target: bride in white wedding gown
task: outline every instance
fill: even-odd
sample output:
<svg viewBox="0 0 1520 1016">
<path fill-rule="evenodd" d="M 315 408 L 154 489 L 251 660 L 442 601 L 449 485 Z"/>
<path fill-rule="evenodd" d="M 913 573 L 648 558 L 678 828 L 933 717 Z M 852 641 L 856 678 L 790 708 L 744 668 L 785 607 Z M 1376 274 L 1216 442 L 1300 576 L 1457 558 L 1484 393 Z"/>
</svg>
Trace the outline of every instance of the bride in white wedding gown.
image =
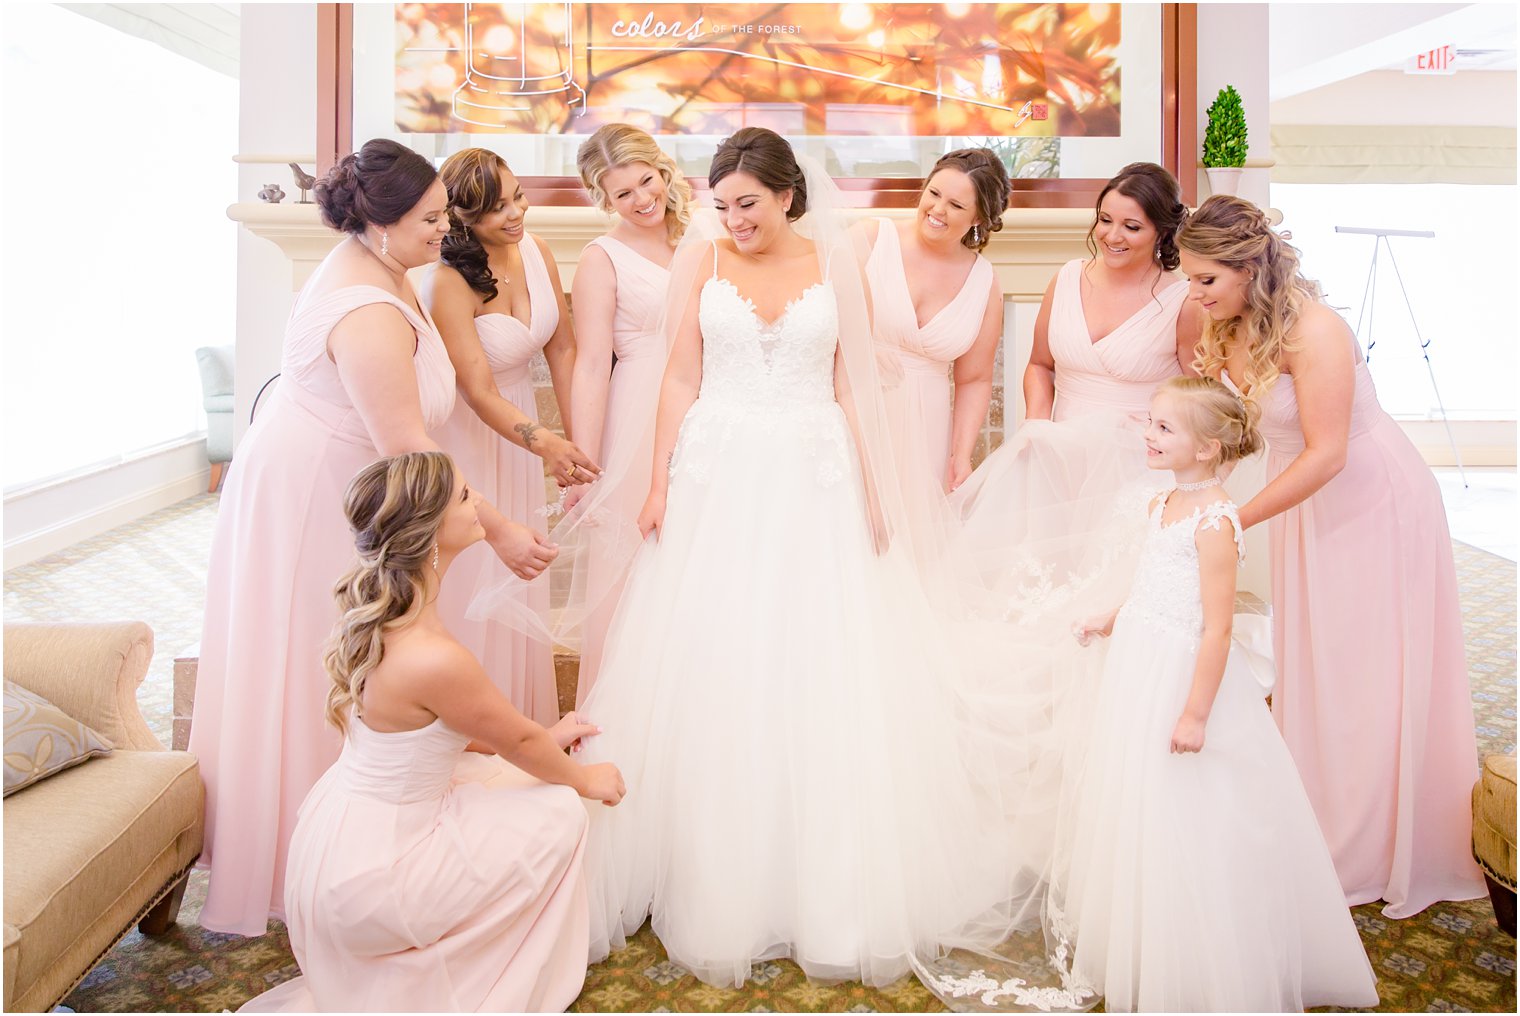
<svg viewBox="0 0 1520 1016">
<path fill-rule="evenodd" d="M 885 985 L 907 973 L 915 957 L 997 941 L 1006 926 L 1019 864 L 1007 834 L 1011 807 L 999 788 L 1009 760 L 992 755 L 946 676 L 955 658 L 921 591 L 894 502 L 870 337 L 851 343 L 840 336 L 868 323 L 855 258 L 810 214 L 808 236 L 793 227 L 824 180 L 803 174 L 787 142 L 766 129 L 746 127 L 720 146 L 708 178 L 727 238 L 688 250 L 672 286 L 685 306 L 667 367 L 654 434 L 654 484 L 638 525 L 646 533 L 607 639 L 602 671 L 582 710 L 606 730 L 585 744 L 584 761 L 618 760 L 629 790 L 622 807 L 594 815 L 585 866 L 591 901 L 592 961 L 620 946 L 648 917 L 671 958 L 714 986 L 741 985 L 756 961 L 791 956 L 811 978 Z"/>
</svg>

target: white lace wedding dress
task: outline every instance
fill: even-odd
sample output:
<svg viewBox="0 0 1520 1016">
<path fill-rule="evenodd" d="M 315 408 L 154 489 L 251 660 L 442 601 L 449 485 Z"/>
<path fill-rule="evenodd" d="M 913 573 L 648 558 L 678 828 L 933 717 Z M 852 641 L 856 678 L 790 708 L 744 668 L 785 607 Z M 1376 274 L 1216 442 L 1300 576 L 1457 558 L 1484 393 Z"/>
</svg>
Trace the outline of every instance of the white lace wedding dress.
<svg viewBox="0 0 1520 1016">
<path fill-rule="evenodd" d="M 602 671 L 582 711 L 606 731 L 588 742 L 583 759 L 618 763 L 627 779 L 628 796 L 616 809 L 595 808 L 585 864 L 591 902 L 593 962 L 619 946 L 647 917 L 673 960 L 714 986 L 743 984 L 758 961 L 790 956 L 813 978 L 887 984 L 909 972 L 911 956 L 958 944 L 1008 895 L 1010 855 L 990 762 L 976 759 L 958 706 L 937 676 L 948 657 L 926 610 L 911 610 L 911 572 L 872 549 L 857 452 L 833 383 L 839 309 L 827 279 L 800 293 L 776 322 L 765 322 L 731 283 L 714 274 L 699 294 L 703 373 L 699 397 L 684 420 L 674 454 L 664 528 L 640 550 L 607 640 Z"/>
</svg>

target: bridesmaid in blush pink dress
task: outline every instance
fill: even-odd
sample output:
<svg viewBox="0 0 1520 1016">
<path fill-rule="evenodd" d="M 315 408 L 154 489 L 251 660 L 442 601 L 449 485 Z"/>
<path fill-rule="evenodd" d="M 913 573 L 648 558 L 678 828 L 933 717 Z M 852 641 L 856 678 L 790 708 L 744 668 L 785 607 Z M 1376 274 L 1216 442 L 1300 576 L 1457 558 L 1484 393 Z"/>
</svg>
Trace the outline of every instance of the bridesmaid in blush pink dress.
<svg viewBox="0 0 1520 1016">
<path fill-rule="evenodd" d="M 901 369 L 903 390 L 896 440 L 899 453 L 920 460 L 907 468 L 927 472 L 946 490 L 954 490 L 971 474 L 973 450 L 990 403 L 994 360 L 1002 329 L 1003 294 L 990 263 L 979 253 L 1000 228 L 1010 189 L 1006 168 L 989 149 L 975 148 L 953 151 L 940 158 L 924 184 L 913 220 L 897 223 L 883 217 L 865 225 L 871 249 L 865 266 L 873 305 L 873 329 L 878 343 L 892 350 Z"/>
<path fill-rule="evenodd" d="M 355 473 L 384 452 L 437 448 L 427 434 L 453 410 L 455 376 L 443 343 L 405 280 L 406 270 L 435 260 L 447 225 L 445 189 L 427 160 L 391 140 L 375 140 L 341 161 L 316 187 L 324 221 L 349 234 L 320 265 L 296 301 L 285 334 L 281 382 L 244 437 L 221 500 L 211 554 L 190 747 L 198 757 L 207 789 L 206 846 L 200 862 L 210 868 L 209 891 L 199 922 L 210 931 L 264 935 L 269 915 L 280 916 L 287 850 L 301 800 L 338 755 L 340 740 L 321 718 L 327 684 L 320 658 L 336 618 L 332 587 L 352 559 L 352 542 L 341 509 L 343 491 Z M 483 505 L 494 550 L 525 576 L 538 574 L 554 555 L 535 535 Z"/>
<path fill-rule="evenodd" d="M 1154 389 L 1164 380 L 1182 374 L 1191 361 L 1198 334 L 1196 314 L 1181 314 L 1187 286 L 1173 273 L 1179 261 L 1174 237 L 1186 214 L 1177 183 L 1167 170 L 1151 163 L 1137 163 L 1126 167 L 1106 184 L 1100 195 L 1089 237 L 1092 260 L 1074 260 L 1063 266 L 1047 291 L 1035 325 L 1034 345 L 1023 383 L 1027 419 L 1065 421 L 1097 413 L 1145 416 Z M 1136 476 L 1145 470 L 1142 456 L 1135 462 Z"/>
<path fill-rule="evenodd" d="M 634 519 L 648 494 L 651 427 L 665 364 L 665 346 L 660 330 L 674 249 L 690 218 L 691 188 L 674 162 L 645 131 L 623 123 L 601 126 L 581 147 L 577 159 L 583 184 L 599 208 L 618 217 L 614 227 L 584 248 L 572 285 L 577 327 L 577 359 L 571 394 L 577 442 L 604 465 L 598 508 L 626 519 Z M 608 626 L 621 594 L 627 562 L 599 547 L 585 555 L 584 574 L 569 583 L 580 599 L 593 601 L 579 625 L 579 673 L 576 704 L 583 702 L 594 683 Z M 572 509 L 592 488 L 584 484 L 572 489 L 565 503 Z"/>
<path fill-rule="evenodd" d="M 543 460 L 562 455 L 558 478 L 567 482 L 575 469 L 594 476 L 594 465 L 572 445 L 538 424 L 530 374 L 532 356 L 543 350 L 568 429 L 568 389 L 576 349 L 556 270 L 542 241 L 525 231 L 524 216 L 527 204 L 518 182 L 497 154 L 476 147 L 453 154 L 441 169 L 455 222 L 443 248 L 442 261 L 424 285 L 423 295 L 439 327 L 457 373 L 461 404 L 438 433 L 439 445 L 452 454 L 464 474 L 511 517 L 542 520 L 547 499 Z M 467 619 L 466 611 L 476 591 L 506 576 L 486 547 L 474 547 L 460 561 L 461 579 L 444 592 L 440 608 L 452 629 L 520 711 L 547 726 L 560 715 L 551 647 L 518 629 L 486 620 Z M 526 610 L 548 612 L 549 582 L 536 580 L 520 587 Z"/>
<path fill-rule="evenodd" d="M 1178 237 L 1193 294 L 1211 318 L 1200 348 L 1204 371 L 1224 375 L 1262 410 L 1261 427 L 1269 445 L 1267 486 L 1239 510 L 1243 527 L 1269 520 L 1275 655 L 1279 675 L 1272 708 L 1315 809 L 1349 905 L 1384 899 L 1388 917 L 1409 917 L 1437 901 L 1479 898 L 1486 888 L 1471 854 L 1471 790 L 1478 777 L 1476 742 L 1451 542 L 1438 485 L 1412 443 L 1379 405 L 1371 376 L 1347 324 L 1319 299 L 1318 287 L 1299 275 L 1297 253 L 1274 233 L 1258 207 L 1238 198 L 1215 196 L 1204 203 Z"/>
<path fill-rule="evenodd" d="M 563 754 L 598 729 L 572 714 L 547 731 L 513 708 L 466 649 L 443 627 L 436 594 L 460 553 L 484 535 L 477 515 L 480 499 L 443 453 L 425 451 L 377 461 L 361 471 L 347 490 L 345 505 L 359 559 L 337 588 L 342 619 L 325 661 L 331 684 L 324 713 L 345 739 L 342 754 L 304 801 L 291 846 L 285 897 L 291 946 L 303 974 L 250 1001 L 243 1011 L 562 1011 L 577 997 L 584 979 L 589 929 L 582 860 L 588 817 L 576 794 L 614 806 L 622 797 L 622 777 L 613 764 L 582 767 Z"/>
<path fill-rule="evenodd" d="M 1173 273 L 1179 259 L 1174 237 L 1186 214 L 1175 178 L 1158 164 L 1138 163 L 1127 166 L 1101 190 L 1089 239 L 1093 258 L 1065 263 L 1047 289 L 1034 328 L 1033 350 L 1022 380 L 1027 418 L 953 497 L 950 505 L 958 517 L 954 553 L 990 581 L 994 603 L 1006 593 L 1000 584 L 1021 573 L 1028 548 L 1081 545 L 1108 525 L 1116 493 L 1148 474 L 1142 432 L 1152 394 L 1162 381 L 1182 374 L 1191 361 L 1198 332 L 1197 314 L 1182 312 L 1188 286 Z M 1080 568 L 1082 555 L 1054 557 Z"/>
</svg>

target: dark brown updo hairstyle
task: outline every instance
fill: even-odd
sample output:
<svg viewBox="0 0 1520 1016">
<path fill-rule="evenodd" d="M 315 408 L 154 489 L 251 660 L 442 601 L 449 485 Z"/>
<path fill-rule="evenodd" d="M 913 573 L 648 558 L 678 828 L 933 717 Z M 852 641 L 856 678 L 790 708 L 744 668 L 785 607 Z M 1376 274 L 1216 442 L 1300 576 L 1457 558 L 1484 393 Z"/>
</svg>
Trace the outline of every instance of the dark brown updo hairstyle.
<svg viewBox="0 0 1520 1016">
<path fill-rule="evenodd" d="M 488 253 L 470 229 L 501 200 L 500 171 L 510 171 L 505 159 L 494 152 L 481 148 L 466 148 L 451 155 L 443 164 L 440 173 L 448 193 L 450 230 L 443 239 L 441 261 L 459 272 L 473 290 L 480 293 L 488 303 L 498 295 L 498 287 L 489 266 Z"/>
<path fill-rule="evenodd" d="M 341 158 L 315 186 L 314 193 L 324 223 L 334 229 L 357 236 L 369 225 L 388 226 L 398 222 L 415 207 L 439 174 L 425 157 L 393 140 L 381 138 L 368 141 L 357 151 Z"/>
<path fill-rule="evenodd" d="M 788 221 L 795 221 L 807 211 L 807 194 L 804 176 L 790 144 L 775 132 L 763 127 L 745 127 L 736 132 L 719 145 L 708 173 L 709 187 L 715 187 L 724 177 L 740 171 L 750 174 L 769 190 L 778 195 L 792 190 L 792 202 L 786 214 Z"/>
<path fill-rule="evenodd" d="M 1094 260 L 1098 255 L 1094 237 L 1103 200 L 1110 192 L 1115 191 L 1137 202 L 1146 216 L 1157 230 L 1156 257 L 1164 271 L 1174 271 L 1181 262 L 1175 236 L 1188 216 L 1181 198 L 1180 186 L 1174 176 L 1162 166 L 1147 162 L 1137 162 L 1126 166 L 1105 184 L 1097 199 L 1093 224 L 1087 236 L 1087 246 Z"/>
<path fill-rule="evenodd" d="M 1007 170 L 995 153 L 985 147 L 959 149 L 946 154 L 937 161 L 925 181 L 924 188 L 941 169 L 955 169 L 966 175 L 973 185 L 977 201 L 976 216 L 978 229 L 967 231 L 961 238 L 962 245 L 978 253 L 985 248 L 993 233 L 1003 229 L 1002 214 L 1007 210 L 1011 188 Z"/>
</svg>

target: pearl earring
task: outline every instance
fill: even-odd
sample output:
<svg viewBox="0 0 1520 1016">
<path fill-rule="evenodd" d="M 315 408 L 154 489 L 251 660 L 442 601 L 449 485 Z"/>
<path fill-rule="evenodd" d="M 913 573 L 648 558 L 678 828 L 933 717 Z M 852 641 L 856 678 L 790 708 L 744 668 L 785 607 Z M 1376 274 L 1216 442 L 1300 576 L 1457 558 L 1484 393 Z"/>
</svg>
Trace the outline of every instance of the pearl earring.
<svg viewBox="0 0 1520 1016">
<path fill-rule="evenodd" d="M 382 257 L 388 255 L 388 232 L 382 229 L 382 241 L 380 251 Z"/>
</svg>

